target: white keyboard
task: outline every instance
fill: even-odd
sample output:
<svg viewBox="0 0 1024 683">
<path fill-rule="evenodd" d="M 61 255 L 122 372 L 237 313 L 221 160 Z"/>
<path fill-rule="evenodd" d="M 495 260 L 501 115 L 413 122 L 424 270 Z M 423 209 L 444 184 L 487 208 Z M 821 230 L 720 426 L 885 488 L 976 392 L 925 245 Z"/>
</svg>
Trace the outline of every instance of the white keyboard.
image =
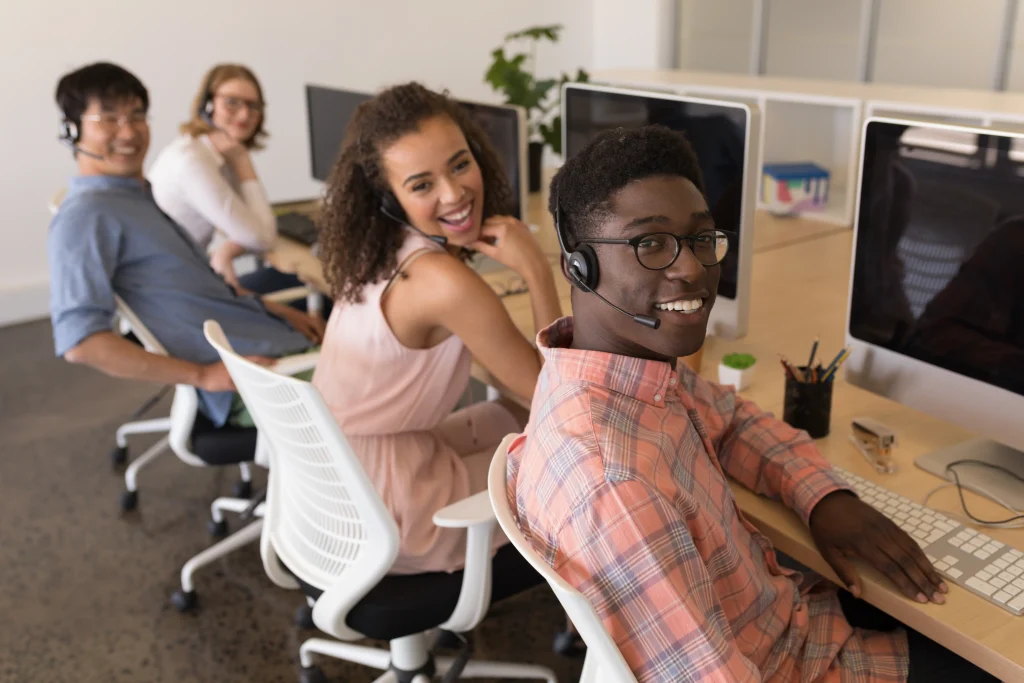
<svg viewBox="0 0 1024 683">
<path fill-rule="evenodd" d="M 895 523 L 916 541 L 938 572 L 955 583 L 1018 616 L 1024 613 L 1024 552 L 1010 547 L 943 514 L 921 505 L 840 468 L 834 467 L 863 501 L 871 505 Z"/>
</svg>

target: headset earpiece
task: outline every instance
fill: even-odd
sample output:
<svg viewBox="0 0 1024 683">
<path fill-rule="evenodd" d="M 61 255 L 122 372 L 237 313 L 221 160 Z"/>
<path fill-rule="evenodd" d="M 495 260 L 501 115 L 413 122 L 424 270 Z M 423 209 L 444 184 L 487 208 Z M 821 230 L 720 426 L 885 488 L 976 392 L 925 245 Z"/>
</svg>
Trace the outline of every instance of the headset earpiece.
<svg viewBox="0 0 1024 683">
<path fill-rule="evenodd" d="M 593 291 L 598 286 L 599 278 L 599 263 L 596 253 L 590 245 L 577 245 L 573 251 L 569 251 L 563 231 L 565 222 L 556 193 L 555 210 L 555 229 L 563 257 L 566 262 L 566 268 L 571 278 L 580 289 L 589 292 Z"/>
<path fill-rule="evenodd" d="M 579 286 L 586 291 L 593 291 L 598 286 L 599 278 L 599 262 L 596 254 L 590 245 L 581 245 L 568 255 L 567 261 L 569 269 Z"/>
<path fill-rule="evenodd" d="M 380 211 L 393 220 L 402 224 L 408 224 L 408 219 L 406 214 L 400 203 L 391 191 L 385 191 L 380 196 Z"/>
<path fill-rule="evenodd" d="M 77 124 L 75 122 L 65 118 L 60 121 L 59 138 L 73 145 L 77 143 L 79 139 L 79 132 Z"/>
</svg>

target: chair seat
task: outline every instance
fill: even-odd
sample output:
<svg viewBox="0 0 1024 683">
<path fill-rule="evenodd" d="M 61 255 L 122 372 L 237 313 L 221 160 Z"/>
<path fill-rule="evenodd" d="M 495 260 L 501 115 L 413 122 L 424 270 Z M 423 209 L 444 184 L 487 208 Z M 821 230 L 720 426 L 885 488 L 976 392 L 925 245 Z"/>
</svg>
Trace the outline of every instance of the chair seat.
<svg viewBox="0 0 1024 683">
<path fill-rule="evenodd" d="M 346 622 L 349 627 L 370 638 L 387 641 L 432 629 L 445 622 L 454 611 L 462 585 L 463 570 L 451 573 L 438 572 L 410 575 L 388 575 L 363 598 L 348 614 Z M 492 584 L 491 605 L 543 582 L 542 578 L 510 543 L 498 550 L 492 561 Z M 324 592 L 296 577 L 306 595 L 315 599 Z"/>
<path fill-rule="evenodd" d="M 192 452 L 209 465 L 219 466 L 252 461 L 255 454 L 257 439 L 257 430 L 253 428 L 242 428 L 227 426 L 218 428 L 199 410 L 196 415 L 191 435 Z"/>
</svg>

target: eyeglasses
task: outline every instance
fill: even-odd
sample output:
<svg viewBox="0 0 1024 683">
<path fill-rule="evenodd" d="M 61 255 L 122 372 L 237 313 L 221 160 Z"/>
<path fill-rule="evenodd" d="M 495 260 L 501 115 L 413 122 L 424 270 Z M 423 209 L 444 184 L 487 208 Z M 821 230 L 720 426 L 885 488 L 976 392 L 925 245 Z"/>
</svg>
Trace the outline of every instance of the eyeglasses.
<svg viewBox="0 0 1024 683">
<path fill-rule="evenodd" d="M 122 126 L 129 125 L 134 128 L 140 128 L 148 124 L 149 120 L 149 115 L 145 112 L 132 112 L 134 113 L 121 115 L 112 113 L 90 114 L 82 115 L 80 119 L 97 122 L 102 130 L 108 133 L 113 133 L 118 131 Z"/>
<path fill-rule="evenodd" d="M 258 115 L 262 113 L 264 108 L 264 103 L 260 101 L 225 95 L 218 95 L 217 98 L 220 99 L 227 111 L 232 114 L 236 113 L 244 107 L 253 113 Z"/>
<path fill-rule="evenodd" d="M 631 246 L 640 265 L 649 270 L 661 270 L 670 267 L 677 259 L 681 251 L 681 243 L 686 242 L 690 250 L 700 263 L 706 267 L 714 266 L 722 262 L 727 255 L 730 233 L 721 230 L 714 229 L 701 231 L 693 234 L 679 236 L 669 233 L 649 233 L 636 236 L 630 239 L 582 239 L 577 243 L 608 244 L 619 244 Z"/>
<path fill-rule="evenodd" d="M 500 298 L 528 292 L 528 287 L 524 279 L 517 275 L 512 277 L 504 283 L 500 282 L 492 283 L 492 288 Z"/>
</svg>

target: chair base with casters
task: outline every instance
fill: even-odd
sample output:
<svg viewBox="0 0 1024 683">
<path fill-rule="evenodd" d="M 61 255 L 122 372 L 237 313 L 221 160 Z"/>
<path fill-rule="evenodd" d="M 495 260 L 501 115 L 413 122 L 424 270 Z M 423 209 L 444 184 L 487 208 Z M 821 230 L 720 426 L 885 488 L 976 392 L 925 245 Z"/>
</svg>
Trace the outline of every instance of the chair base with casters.
<svg viewBox="0 0 1024 683">
<path fill-rule="evenodd" d="M 385 671 L 377 682 L 407 683 L 420 680 L 427 683 L 448 672 L 453 665 L 459 666 L 461 673 L 457 678 L 499 678 L 533 679 L 556 683 L 554 672 L 542 666 L 505 662 L 468 661 L 464 658 L 436 656 L 433 647 L 437 643 L 436 629 L 454 610 L 461 594 L 464 571 L 450 573 L 439 572 L 411 575 L 389 575 L 379 582 L 348 614 L 347 624 L 353 630 L 369 638 L 389 641 L 390 650 L 385 650 L 318 637 L 305 640 L 300 649 L 301 683 L 319 683 L 327 680 L 312 658 L 317 654 L 349 661 Z M 543 582 L 538 575 L 512 546 L 506 545 L 498 551 L 492 561 L 491 605 Z M 300 587 L 313 603 L 323 592 L 299 580 Z"/>
<path fill-rule="evenodd" d="M 197 607 L 198 600 L 194 585 L 193 576 L 200 569 L 260 539 L 263 525 L 264 504 L 260 495 L 256 500 L 223 497 L 215 500 L 211 506 L 211 519 L 208 527 L 212 536 L 217 537 L 226 536 L 218 542 L 189 559 L 182 568 L 180 575 L 181 588 L 173 593 L 170 599 L 173 606 L 180 612 L 191 611 Z M 256 519 L 231 535 L 227 536 L 227 526 L 223 512 L 239 513 L 242 520 Z"/>
<path fill-rule="evenodd" d="M 250 463 L 253 459 L 257 443 L 257 431 L 252 428 L 217 427 L 196 408 L 186 406 L 176 411 L 173 407 L 171 417 L 140 421 L 123 425 L 117 432 L 117 446 L 126 445 L 127 435 L 165 432 L 166 435 L 129 463 L 124 473 L 125 489 L 121 496 L 121 509 L 126 512 L 136 509 L 138 502 L 138 473 L 167 450 L 176 452 L 179 457 L 194 466 L 217 466 L 238 465 L 241 479 L 233 485 L 232 495 L 237 498 L 248 498 L 252 492 Z M 178 439 L 183 442 L 177 449 L 172 440 L 186 425 L 190 425 L 186 439 Z M 191 404 L 192 400 L 179 401 L 180 387 L 175 389 L 175 403 Z M 194 395 L 195 391 L 191 386 L 183 390 Z M 186 411 L 192 413 L 191 417 L 180 413 Z"/>
</svg>

